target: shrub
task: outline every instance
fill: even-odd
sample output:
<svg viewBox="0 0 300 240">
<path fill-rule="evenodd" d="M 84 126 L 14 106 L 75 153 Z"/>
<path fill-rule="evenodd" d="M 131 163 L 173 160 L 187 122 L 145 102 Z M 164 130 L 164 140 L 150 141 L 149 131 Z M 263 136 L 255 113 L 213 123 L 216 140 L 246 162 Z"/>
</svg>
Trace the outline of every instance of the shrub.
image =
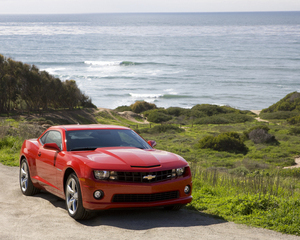
<svg viewBox="0 0 300 240">
<path fill-rule="evenodd" d="M 209 117 L 205 117 L 199 118 L 195 120 L 195 124 L 222 124 L 237 123 L 241 123 L 254 120 L 253 119 L 253 117 L 243 114 L 231 113 L 227 113 L 229 114 L 222 114 L 214 115 Z"/>
<path fill-rule="evenodd" d="M 276 140 L 274 135 L 269 134 L 266 130 L 258 128 L 253 130 L 249 133 L 249 139 L 253 141 L 255 144 L 264 143 L 278 143 L 278 141 Z"/>
<path fill-rule="evenodd" d="M 238 133 L 234 132 L 229 132 L 225 133 L 222 133 L 219 135 L 215 137 L 211 136 L 207 136 L 200 140 L 199 143 L 199 148 L 208 148 L 213 149 L 219 151 L 224 151 L 236 153 L 241 153 L 245 154 L 248 152 L 248 148 L 246 146 L 243 142 Z"/>
<path fill-rule="evenodd" d="M 12 148 L 18 140 L 15 137 L 11 136 L 7 136 L 1 139 L 0 140 L 0 149 L 4 147 L 7 147 Z"/>
<path fill-rule="evenodd" d="M 117 112 L 131 111 L 131 107 L 129 106 L 120 106 L 115 109 Z"/>
<path fill-rule="evenodd" d="M 147 120 L 154 123 L 159 123 L 166 122 L 172 119 L 172 116 L 171 116 L 167 114 L 166 115 L 166 110 L 158 109 L 156 110 L 152 110 L 148 112 L 148 113 L 144 115 L 146 116 L 147 114 Z"/>
<path fill-rule="evenodd" d="M 238 114 L 245 114 L 250 111 L 243 111 L 227 106 L 222 106 L 207 104 L 198 104 L 191 108 L 191 116 L 198 118 L 207 116 L 211 116 L 221 114 L 235 113 Z"/>
<path fill-rule="evenodd" d="M 177 133 L 184 132 L 185 130 L 174 125 L 168 124 L 164 124 L 162 125 L 158 125 L 151 128 L 149 128 L 135 129 L 136 132 L 140 134 L 145 133 L 153 134 L 162 133 Z M 178 139 L 177 141 L 179 141 Z M 186 139 L 185 141 L 187 141 Z"/>
<path fill-rule="evenodd" d="M 267 109 L 263 109 L 261 113 L 269 113 L 281 111 L 287 111 L 300 110 L 300 93 L 296 92 L 293 92 L 287 95 L 282 99 L 268 108 Z"/>
<path fill-rule="evenodd" d="M 198 104 L 193 107 L 192 106 L 191 112 L 192 110 L 192 116 L 196 117 L 211 116 L 218 114 L 231 112 L 233 111 L 229 111 L 222 107 L 217 105 L 205 104 Z"/>
<path fill-rule="evenodd" d="M 185 130 L 174 125 L 167 124 L 163 124 L 163 125 L 156 126 L 150 129 L 149 131 L 150 133 L 154 133 L 171 132 L 184 132 Z"/>
<path fill-rule="evenodd" d="M 130 105 L 131 110 L 136 113 L 140 113 L 151 109 L 155 109 L 157 108 L 155 104 L 149 103 L 145 101 L 136 101 L 134 104 Z"/>
<path fill-rule="evenodd" d="M 245 176 L 251 172 L 247 169 L 247 168 L 243 166 L 240 166 L 236 168 L 230 170 L 229 173 L 234 175 L 241 176 Z"/>
<path fill-rule="evenodd" d="M 249 133 L 254 130 L 258 129 L 262 129 L 266 131 L 267 132 L 271 129 L 266 125 L 257 125 L 259 126 L 255 126 L 246 131 L 243 132 L 243 136 L 245 139 L 249 139 Z"/>
<path fill-rule="evenodd" d="M 300 125 L 300 115 L 292 117 L 288 119 L 287 118 L 287 122 L 292 125 Z"/>
<path fill-rule="evenodd" d="M 289 129 L 289 134 L 292 135 L 299 135 L 300 133 L 300 127 L 293 127 Z"/>
<path fill-rule="evenodd" d="M 275 136 L 268 133 L 269 129 L 270 130 L 268 126 L 264 125 L 260 125 L 253 127 L 248 130 L 243 132 L 243 138 L 252 140 L 255 144 L 264 143 L 268 143 L 279 144 L 279 143 L 275 138 Z"/>
<path fill-rule="evenodd" d="M 299 112 L 297 111 L 276 111 L 278 112 L 265 113 L 261 113 L 260 116 L 261 118 L 266 119 L 286 119 L 299 115 Z"/>
<path fill-rule="evenodd" d="M 170 107 L 166 109 L 167 113 L 170 115 L 172 115 L 178 117 L 182 115 L 183 115 L 187 116 L 191 110 L 190 109 L 186 109 L 178 107 Z"/>
</svg>

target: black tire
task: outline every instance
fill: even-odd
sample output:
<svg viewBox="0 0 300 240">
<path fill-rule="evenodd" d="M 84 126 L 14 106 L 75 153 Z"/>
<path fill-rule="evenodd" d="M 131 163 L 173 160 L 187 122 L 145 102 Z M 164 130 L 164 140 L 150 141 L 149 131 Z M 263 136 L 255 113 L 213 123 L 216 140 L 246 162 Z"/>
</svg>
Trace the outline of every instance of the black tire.
<svg viewBox="0 0 300 240">
<path fill-rule="evenodd" d="M 82 201 L 82 197 L 81 193 L 80 184 L 77 177 L 73 172 L 72 174 L 70 174 L 66 182 L 65 189 L 66 207 L 68 212 L 70 216 L 76 220 L 80 220 L 89 218 L 90 214 L 89 213 L 83 206 Z"/>
<path fill-rule="evenodd" d="M 165 206 L 164 209 L 170 211 L 177 211 L 181 209 L 184 205 L 179 204 L 177 205 L 173 205 Z"/>
<path fill-rule="evenodd" d="M 34 186 L 31 180 L 28 164 L 26 160 L 27 159 L 22 159 L 20 164 L 19 177 L 19 182 L 21 191 L 24 195 L 28 196 L 32 196 L 38 193 L 40 190 Z"/>
</svg>

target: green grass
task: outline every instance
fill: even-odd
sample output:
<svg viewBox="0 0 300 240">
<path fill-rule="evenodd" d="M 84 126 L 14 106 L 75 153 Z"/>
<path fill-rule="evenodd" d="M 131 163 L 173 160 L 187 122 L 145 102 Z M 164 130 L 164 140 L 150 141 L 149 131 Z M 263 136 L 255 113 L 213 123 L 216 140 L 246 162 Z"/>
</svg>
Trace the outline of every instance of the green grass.
<svg viewBox="0 0 300 240">
<path fill-rule="evenodd" d="M 258 227 L 267 228 L 289 234 L 300 235 L 300 202 L 299 183 L 288 177 L 281 177 L 279 170 L 273 174 L 266 174 L 258 172 L 250 176 L 240 177 L 232 175 L 227 172 L 222 172 L 215 170 L 200 170 L 197 166 L 193 166 L 193 172 L 194 176 L 193 183 L 193 201 L 187 207 L 221 217 L 226 220 Z"/>
</svg>

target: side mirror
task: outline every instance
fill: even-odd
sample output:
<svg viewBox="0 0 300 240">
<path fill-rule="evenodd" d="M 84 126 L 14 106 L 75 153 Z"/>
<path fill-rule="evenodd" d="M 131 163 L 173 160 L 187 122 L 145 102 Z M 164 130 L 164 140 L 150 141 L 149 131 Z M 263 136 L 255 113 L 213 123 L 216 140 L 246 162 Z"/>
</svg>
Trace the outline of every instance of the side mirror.
<svg viewBox="0 0 300 240">
<path fill-rule="evenodd" d="M 150 140 L 147 142 L 151 147 L 155 147 L 156 145 L 156 141 L 152 140 Z"/>
<path fill-rule="evenodd" d="M 61 150 L 56 143 L 45 143 L 43 147 L 46 148 L 56 150 L 60 152 Z"/>
</svg>

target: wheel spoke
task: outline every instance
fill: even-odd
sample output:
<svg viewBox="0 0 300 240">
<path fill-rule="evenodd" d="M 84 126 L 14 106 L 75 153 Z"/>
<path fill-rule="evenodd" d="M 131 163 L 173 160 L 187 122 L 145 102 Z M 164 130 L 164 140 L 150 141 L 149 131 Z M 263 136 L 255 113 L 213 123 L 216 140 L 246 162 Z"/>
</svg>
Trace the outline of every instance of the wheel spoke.
<svg viewBox="0 0 300 240">
<path fill-rule="evenodd" d="M 72 204 L 72 203 L 74 200 L 73 199 L 69 199 L 68 204 L 68 209 L 71 210 Z"/>
<path fill-rule="evenodd" d="M 73 197 L 74 193 L 74 192 L 70 185 L 68 185 L 67 190 L 68 194 L 72 195 Z"/>
<path fill-rule="evenodd" d="M 26 173 L 25 169 L 22 168 L 21 171 L 21 176 L 23 177 L 27 175 L 27 171 Z"/>
<path fill-rule="evenodd" d="M 73 211 L 76 212 L 77 208 L 77 201 L 74 199 L 72 202 Z"/>
</svg>

